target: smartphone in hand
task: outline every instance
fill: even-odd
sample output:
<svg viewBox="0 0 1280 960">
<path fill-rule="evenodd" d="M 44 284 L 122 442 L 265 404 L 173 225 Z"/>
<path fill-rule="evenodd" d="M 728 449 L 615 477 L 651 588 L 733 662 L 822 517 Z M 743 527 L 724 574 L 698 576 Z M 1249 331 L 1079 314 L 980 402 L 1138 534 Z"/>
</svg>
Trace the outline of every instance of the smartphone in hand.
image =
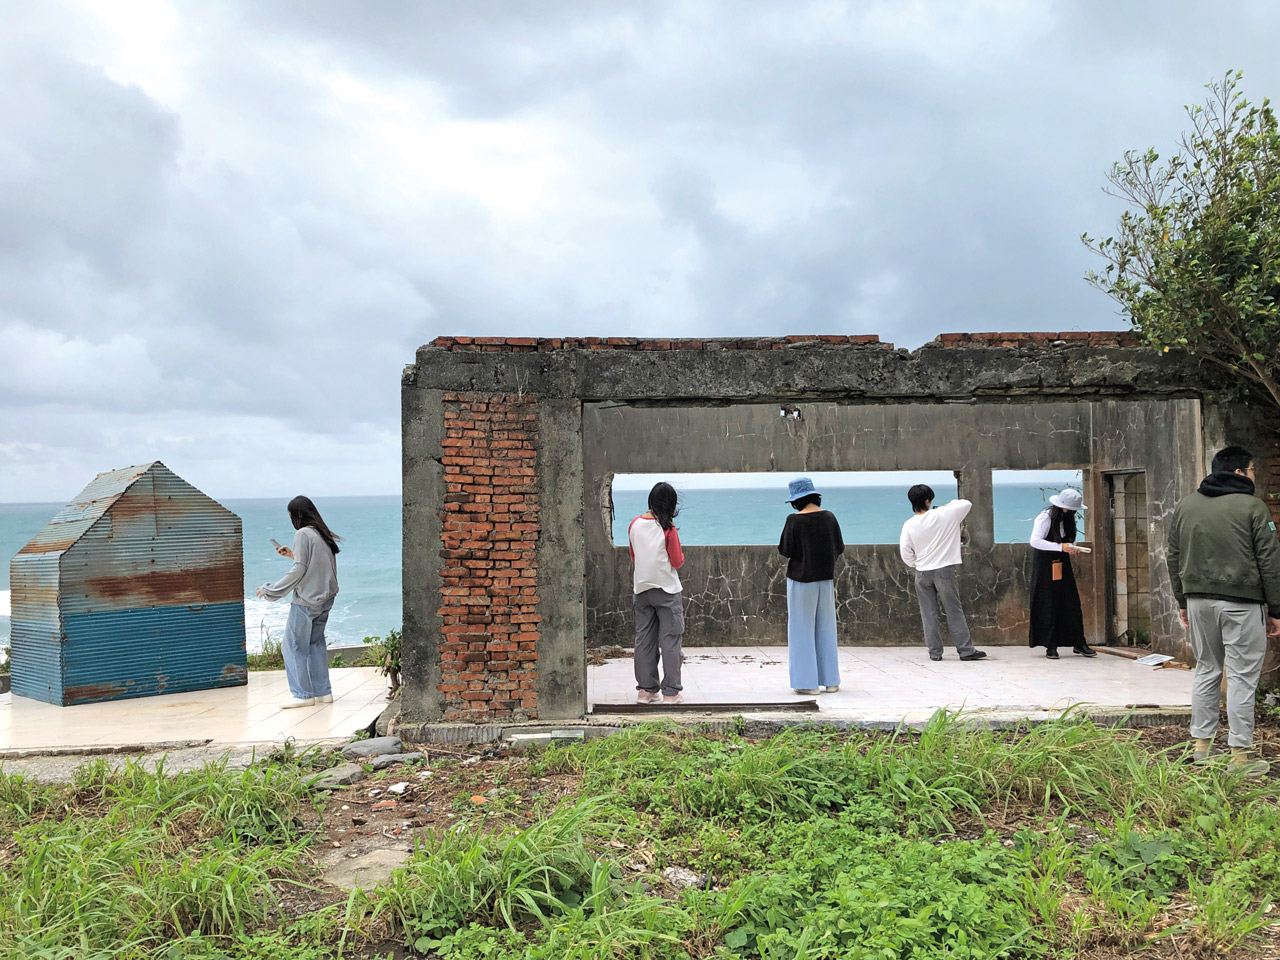
<svg viewBox="0 0 1280 960">
<path fill-rule="evenodd" d="M 278 541 L 273 538 L 269 538 L 270 542 L 275 550 L 278 552 L 282 549 L 282 545 Z"/>
</svg>

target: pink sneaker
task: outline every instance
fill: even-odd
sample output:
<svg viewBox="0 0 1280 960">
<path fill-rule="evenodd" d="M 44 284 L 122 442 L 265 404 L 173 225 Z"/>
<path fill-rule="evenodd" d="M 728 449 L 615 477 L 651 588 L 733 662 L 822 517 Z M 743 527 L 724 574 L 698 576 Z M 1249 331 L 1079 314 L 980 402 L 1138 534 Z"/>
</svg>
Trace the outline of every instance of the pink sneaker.
<svg viewBox="0 0 1280 960">
<path fill-rule="evenodd" d="M 659 693 L 640 690 L 637 691 L 636 702 L 641 704 L 652 703 L 657 703 L 661 700 Z"/>
</svg>

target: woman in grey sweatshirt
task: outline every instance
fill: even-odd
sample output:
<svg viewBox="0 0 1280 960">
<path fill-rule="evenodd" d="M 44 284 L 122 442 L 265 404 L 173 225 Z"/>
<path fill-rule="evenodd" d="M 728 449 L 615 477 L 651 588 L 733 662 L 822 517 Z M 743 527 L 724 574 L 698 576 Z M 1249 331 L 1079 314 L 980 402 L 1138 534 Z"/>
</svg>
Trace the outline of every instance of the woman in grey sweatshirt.
<svg viewBox="0 0 1280 960">
<path fill-rule="evenodd" d="M 286 675 L 292 698 L 281 709 L 310 706 L 315 703 L 331 703 L 333 699 L 329 676 L 325 628 L 338 588 L 336 573 L 337 536 L 332 533 L 309 498 L 298 495 L 289 502 L 287 509 L 296 532 L 292 548 L 278 547 L 278 553 L 295 561 L 288 572 L 278 582 L 263 584 L 257 591 L 257 597 L 273 601 L 281 599 L 292 591 L 293 597 L 282 643 Z"/>
</svg>

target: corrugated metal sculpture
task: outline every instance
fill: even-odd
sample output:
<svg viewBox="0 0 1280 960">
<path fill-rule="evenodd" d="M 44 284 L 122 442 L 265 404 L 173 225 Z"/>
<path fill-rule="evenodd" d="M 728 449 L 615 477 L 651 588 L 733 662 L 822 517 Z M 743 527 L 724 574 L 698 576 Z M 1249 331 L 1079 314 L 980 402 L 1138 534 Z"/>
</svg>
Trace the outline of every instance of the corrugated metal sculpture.
<svg viewBox="0 0 1280 960">
<path fill-rule="evenodd" d="M 241 519 L 157 462 L 101 473 L 10 561 L 12 693 L 55 704 L 66 705 L 245 684 L 247 680 Z"/>
</svg>

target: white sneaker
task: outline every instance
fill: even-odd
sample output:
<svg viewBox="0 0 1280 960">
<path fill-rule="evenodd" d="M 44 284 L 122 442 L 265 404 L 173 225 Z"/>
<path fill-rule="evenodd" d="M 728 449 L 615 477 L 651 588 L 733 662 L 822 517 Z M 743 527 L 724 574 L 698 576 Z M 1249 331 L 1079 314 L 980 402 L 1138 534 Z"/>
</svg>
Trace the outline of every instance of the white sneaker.
<svg viewBox="0 0 1280 960">
<path fill-rule="evenodd" d="M 637 693 L 637 703 L 645 704 L 652 703 L 657 703 L 661 699 L 659 693 L 640 690 Z"/>
<path fill-rule="evenodd" d="M 314 697 L 315 703 L 325 704 L 332 703 L 334 699 L 333 694 Z"/>
<path fill-rule="evenodd" d="M 793 692 L 798 695 L 817 695 L 821 693 L 821 690 L 817 689 L 797 688 L 793 688 Z"/>
<path fill-rule="evenodd" d="M 302 708 L 312 706 L 315 702 L 315 698 L 292 698 L 281 705 L 280 709 L 287 709 Z"/>
<path fill-rule="evenodd" d="M 826 693 L 836 693 L 840 689 L 838 685 L 832 685 L 823 687 L 821 692 Z"/>
</svg>

